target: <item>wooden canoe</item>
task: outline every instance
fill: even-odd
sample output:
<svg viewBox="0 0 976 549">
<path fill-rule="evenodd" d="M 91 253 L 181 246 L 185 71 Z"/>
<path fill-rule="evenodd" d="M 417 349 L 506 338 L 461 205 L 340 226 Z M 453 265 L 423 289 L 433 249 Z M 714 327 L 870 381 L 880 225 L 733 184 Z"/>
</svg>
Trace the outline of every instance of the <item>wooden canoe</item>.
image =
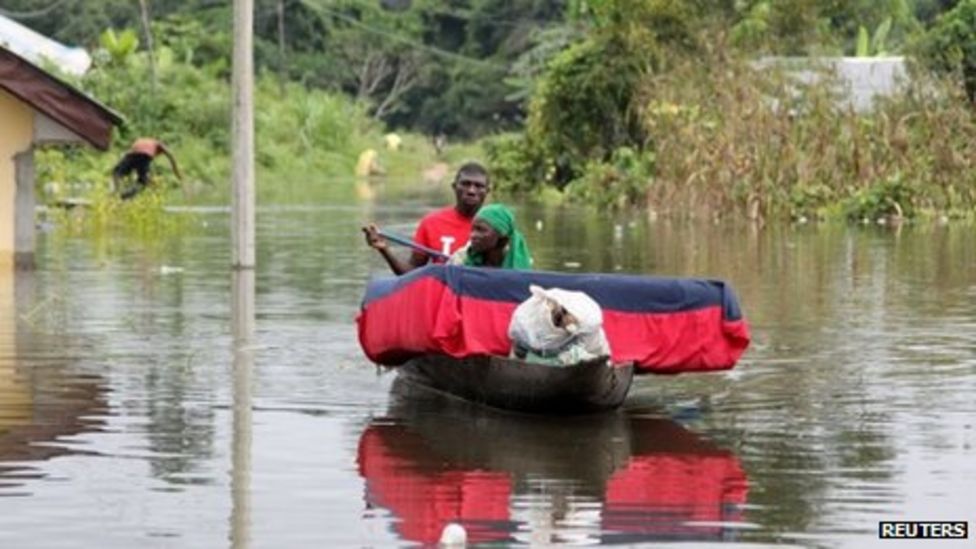
<svg viewBox="0 0 976 549">
<path fill-rule="evenodd" d="M 429 354 L 412 359 L 396 369 L 406 380 L 448 393 L 469 401 L 496 408 L 528 413 L 562 415 L 591 413 L 620 407 L 626 397 L 634 375 L 633 365 L 610 364 L 605 358 L 566 366 L 552 366 L 496 356 L 479 355 L 459 359 L 444 355 Z"/>
</svg>

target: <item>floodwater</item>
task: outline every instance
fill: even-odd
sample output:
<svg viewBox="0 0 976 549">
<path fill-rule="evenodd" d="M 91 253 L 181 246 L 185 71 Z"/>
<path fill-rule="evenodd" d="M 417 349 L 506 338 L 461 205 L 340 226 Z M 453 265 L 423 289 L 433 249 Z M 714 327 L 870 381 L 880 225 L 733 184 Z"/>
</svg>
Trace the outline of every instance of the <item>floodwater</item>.
<svg viewBox="0 0 976 549">
<path fill-rule="evenodd" d="M 168 237 L 72 236 L 56 229 L 40 236 L 35 272 L 0 275 L 0 547 L 393 547 L 431 544 L 447 521 L 462 522 L 472 543 L 543 546 L 685 542 L 686 546 L 779 544 L 822 547 L 908 546 L 912 543 L 877 540 L 879 520 L 969 520 L 970 538 L 958 546 L 973 547 L 976 511 L 976 232 L 971 226 L 923 224 L 898 227 L 752 226 L 671 223 L 639 214 L 612 216 L 524 205 L 517 210 L 541 269 L 724 278 L 736 289 L 754 341 L 737 368 L 725 373 L 638 378 L 620 413 L 557 419 L 509 415 L 475 407 L 406 385 L 367 362 L 359 348 L 353 323 L 367 276 L 386 267 L 363 243 L 357 227 L 368 218 L 406 234 L 421 213 L 448 198 L 388 194 L 258 209 L 258 268 L 234 275 L 229 267 L 229 214 L 220 209 L 170 213 L 185 218 L 185 229 Z"/>
</svg>

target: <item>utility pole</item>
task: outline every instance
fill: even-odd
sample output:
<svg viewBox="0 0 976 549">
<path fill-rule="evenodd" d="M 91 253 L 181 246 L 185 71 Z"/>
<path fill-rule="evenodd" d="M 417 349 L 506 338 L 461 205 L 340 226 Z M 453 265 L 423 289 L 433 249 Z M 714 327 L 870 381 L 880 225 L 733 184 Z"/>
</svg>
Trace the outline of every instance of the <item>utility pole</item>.
<svg viewBox="0 0 976 549">
<path fill-rule="evenodd" d="M 255 219 L 254 152 L 253 87 L 253 0 L 234 0 L 234 30 L 232 81 L 233 95 L 232 120 L 232 266 L 237 269 L 253 269 L 255 265 Z"/>
<path fill-rule="evenodd" d="M 232 459 L 231 493 L 232 499 L 230 542 L 233 549 L 250 549 L 251 499 L 251 451 L 252 443 L 251 400 L 253 355 L 249 347 L 254 331 L 255 221 L 253 92 L 253 0 L 234 0 L 233 22 L 234 26 L 232 81 L 232 244 L 232 286 L 233 294 L 232 311 L 234 342 L 234 367 Z"/>
<path fill-rule="evenodd" d="M 279 85 L 281 90 L 284 91 L 286 77 L 285 56 L 285 0 L 278 0 L 277 6 L 278 53 Z"/>
<path fill-rule="evenodd" d="M 141 19 L 146 42 L 146 47 L 148 55 L 150 76 L 150 100 L 155 104 L 157 97 L 158 80 L 153 37 L 151 27 L 148 0 L 140 0 L 140 5 Z M 150 127 L 154 135 L 156 131 L 155 122 L 155 117 L 150 118 Z"/>
<path fill-rule="evenodd" d="M 252 408 L 255 320 L 254 280 L 255 274 L 254 269 L 239 269 L 232 272 L 231 280 L 232 296 L 231 311 L 233 346 L 233 408 L 231 438 L 231 502 L 230 533 L 231 549 L 249 549 L 251 542 L 250 530 L 252 518 L 251 492 L 252 448 L 253 431 L 252 426 Z"/>
</svg>

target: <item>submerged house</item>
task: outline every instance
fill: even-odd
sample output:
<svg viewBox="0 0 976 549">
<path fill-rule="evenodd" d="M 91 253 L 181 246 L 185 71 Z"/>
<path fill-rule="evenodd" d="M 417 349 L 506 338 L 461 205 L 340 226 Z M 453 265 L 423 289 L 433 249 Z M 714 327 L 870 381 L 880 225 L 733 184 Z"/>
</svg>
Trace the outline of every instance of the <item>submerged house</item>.
<svg viewBox="0 0 976 549">
<path fill-rule="evenodd" d="M 0 353 L 0 462 L 0 473 L 30 462 L 72 453 L 71 447 L 56 443 L 61 438 L 99 429 L 107 404 L 103 380 L 77 379 L 70 371 L 72 359 L 54 359 L 41 377 L 18 357 L 32 356 L 58 343 L 20 328 L 25 308 L 34 302 L 34 272 L 13 272 L 10 265 L 33 265 L 35 216 L 34 193 L 34 151 L 37 146 L 54 143 L 85 143 L 103 150 L 109 147 L 112 127 L 122 121 L 118 115 L 42 67 L 52 65 L 70 74 L 81 74 L 90 62 L 84 52 L 62 46 L 0 15 Z M 15 481 L 2 483 L 7 495 L 21 489 Z"/>
<path fill-rule="evenodd" d="M 52 59 L 42 53 L 53 51 L 52 47 L 31 49 L 24 46 L 43 40 L 58 44 L 29 30 L 27 42 L 23 40 L 24 33 L 17 34 L 17 40 L 4 39 L 11 25 L 8 18 L 0 27 L 0 268 L 12 264 L 27 266 L 33 265 L 35 233 L 35 213 L 34 150 L 39 145 L 85 143 L 105 151 L 110 145 L 112 128 L 122 122 L 122 118 L 116 113 L 41 66 L 38 56 L 59 66 L 58 59 Z M 65 68 L 70 72 L 72 65 Z"/>
</svg>

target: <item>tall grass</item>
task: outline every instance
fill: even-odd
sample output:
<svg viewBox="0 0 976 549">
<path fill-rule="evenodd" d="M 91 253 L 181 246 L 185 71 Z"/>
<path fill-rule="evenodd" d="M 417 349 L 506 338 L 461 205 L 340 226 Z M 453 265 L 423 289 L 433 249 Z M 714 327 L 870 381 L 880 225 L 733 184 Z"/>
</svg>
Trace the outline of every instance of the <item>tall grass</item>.
<svg viewBox="0 0 976 549">
<path fill-rule="evenodd" d="M 157 239 L 165 235 L 177 234 L 188 226 L 192 219 L 188 216 L 179 216 L 165 215 L 165 191 L 157 186 L 151 186 L 131 200 L 124 202 L 106 187 L 100 186 L 87 192 L 88 201 L 73 208 L 56 208 L 49 210 L 49 219 L 70 234 L 85 234 L 95 236 L 121 231 L 140 239 L 149 241 Z"/>
<path fill-rule="evenodd" d="M 825 73 L 815 84 L 803 84 L 786 72 L 760 68 L 713 50 L 707 59 L 686 60 L 665 74 L 646 80 L 643 91 L 643 119 L 651 136 L 655 171 L 645 190 L 648 206 L 663 212 L 714 216 L 741 214 L 756 219 L 772 217 L 876 219 L 933 215 L 972 216 L 976 205 L 976 120 L 960 86 L 916 74 L 898 95 L 877 101 L 872 111 L 859 114 L 838 97 L 835 80 Z"/>
</svg>

